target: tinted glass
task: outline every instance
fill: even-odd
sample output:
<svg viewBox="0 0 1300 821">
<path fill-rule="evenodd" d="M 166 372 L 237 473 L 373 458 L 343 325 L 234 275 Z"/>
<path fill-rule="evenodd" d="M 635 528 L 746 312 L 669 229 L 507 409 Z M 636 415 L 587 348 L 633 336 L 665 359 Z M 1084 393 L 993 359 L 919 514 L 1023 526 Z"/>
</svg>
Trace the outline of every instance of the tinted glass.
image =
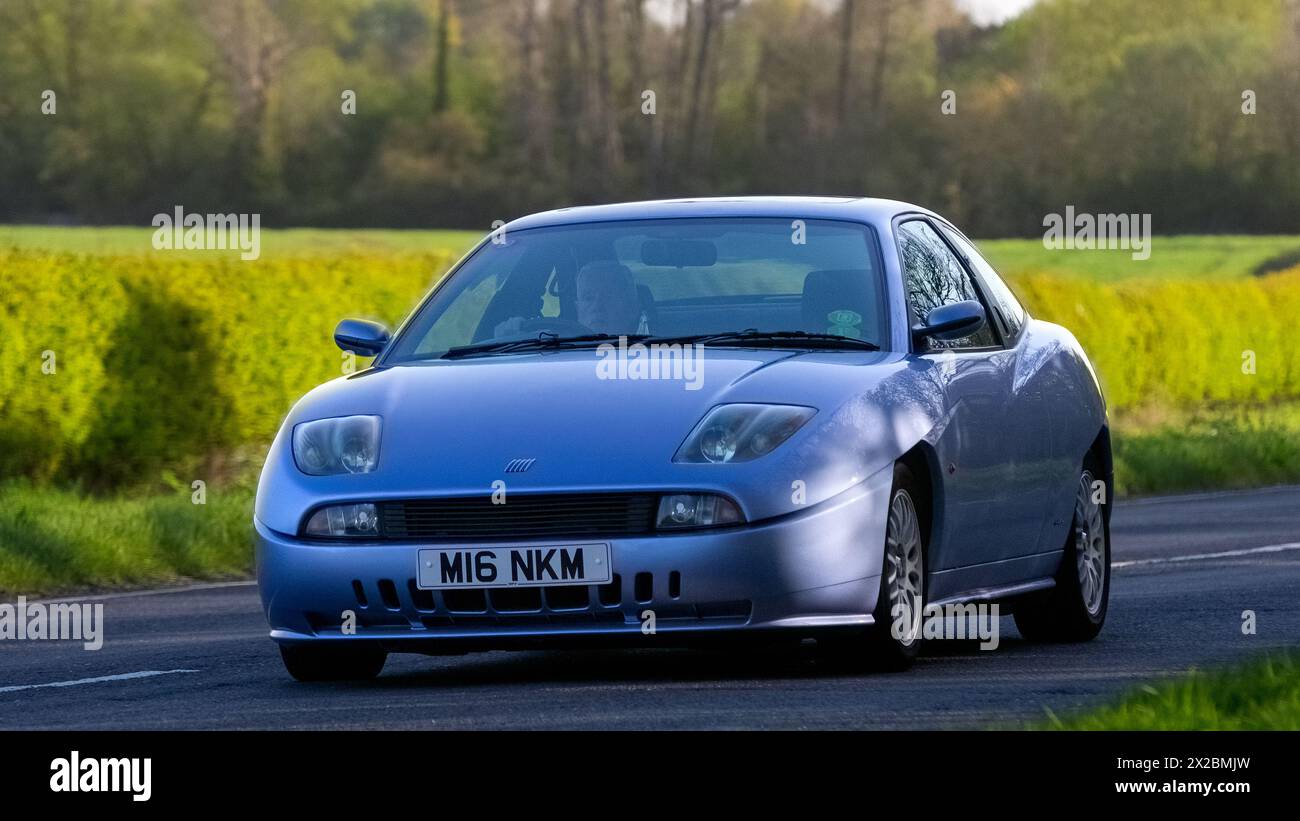
<svg viewBox="0 0 1300 821">
<path fill-rule="evenodd" d="M 898 229 L 898 240 L 903 258 L 910 304 L 917 322 L 922 321 L 933 309 L 946 305 L 969 300 L 981 301 L 978 291 L 958 258 L 927 222 L 915 220 L 903 223 Z M 996 345 L 997 341 L 990 325 L 986 323 L 977 333 L 963 339 L 951 341 L 928 340 L 931 349 L 983 347 Z"/>
<path fill-rule="evenodd" d="M 972 244 L 956 233 L 945 228 L 944 233 L 961 252 L 966 255 L 969 263 L 978 273 L 987 287 L 987 295 L 994 303 L 1003 318 L 1008 336 L 1015 336 L 1024 324 L 1026 317 L 1026 311 L 1003 280 Z"/>
</svg>

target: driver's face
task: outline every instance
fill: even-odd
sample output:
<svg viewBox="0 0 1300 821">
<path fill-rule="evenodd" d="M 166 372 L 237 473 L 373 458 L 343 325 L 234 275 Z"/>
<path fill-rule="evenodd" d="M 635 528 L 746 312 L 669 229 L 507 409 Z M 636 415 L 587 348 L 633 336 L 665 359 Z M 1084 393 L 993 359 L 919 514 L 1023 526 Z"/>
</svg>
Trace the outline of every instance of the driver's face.
<svg viewBox="0 0 1300 821">
<path fill-rule="evenodd" d="M 636 297 L 635 284 L 626 278 L 621 271 L 599 268 L 581 271 L 577 279 L 576 302 L 578 321 L 595 333 L 624 334 L 636 333 L 640 312 Z"/>
</svg>

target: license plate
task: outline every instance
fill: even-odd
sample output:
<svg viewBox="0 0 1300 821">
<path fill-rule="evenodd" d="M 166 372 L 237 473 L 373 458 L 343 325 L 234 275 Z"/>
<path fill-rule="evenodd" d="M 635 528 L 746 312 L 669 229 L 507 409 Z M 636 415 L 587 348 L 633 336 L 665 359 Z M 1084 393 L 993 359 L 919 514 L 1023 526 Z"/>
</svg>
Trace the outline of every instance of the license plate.
<svg viewBox="0 0 1300 821">
<path fill-rule="evenodd" d="M 533 546 L 486 546 L 470 548 L 418 549 L 417 586 L 422 589 L 491 588 L 522 586 L 542 586 L 608 583 L 611 579 L 609 544 L 582 544 L 577 545 Z"/>
</svg>

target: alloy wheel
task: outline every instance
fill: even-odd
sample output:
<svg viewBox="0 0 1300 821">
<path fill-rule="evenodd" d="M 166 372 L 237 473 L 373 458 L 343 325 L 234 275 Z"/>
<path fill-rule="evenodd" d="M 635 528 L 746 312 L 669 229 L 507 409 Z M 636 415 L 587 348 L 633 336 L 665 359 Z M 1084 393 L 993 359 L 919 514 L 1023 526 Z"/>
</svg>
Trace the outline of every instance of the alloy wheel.
<svg viewBox="0 0 1300 821">
<path fill-rule="evenodd" d="M 1077 571 L 1084 604 L 1089 614 L 1095 616 L 1100 610 L 1103 598 L 1106 555 L 1105 529 L 1101 504 L 1095 500 L 1093 486 L 1095 479 L 1090 471 L 1085 470 L 1081 475 L 1077 492 L 1073 524 Z"/>
<path fill-rule="evenodd" d="M 893 634 L 905 647 L 917 640 L 920 630 L 923 603 L 922 560 L 922 542 L 915 504 L 906 489 L 898 489 L 891 501 L 886 539 L 885 566 L 890 618 L 894 620 Z M 901 631 L 895 625 L 901 624 Z"/>
</svg>

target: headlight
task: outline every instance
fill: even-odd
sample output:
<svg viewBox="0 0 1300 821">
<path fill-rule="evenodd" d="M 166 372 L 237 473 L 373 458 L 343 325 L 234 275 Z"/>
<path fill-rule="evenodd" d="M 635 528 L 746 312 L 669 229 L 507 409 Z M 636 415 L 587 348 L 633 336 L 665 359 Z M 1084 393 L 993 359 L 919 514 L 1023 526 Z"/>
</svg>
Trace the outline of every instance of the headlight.
<svg viewBox="0 0 1300 821">
<path fill-rule="evenodd" d="M 681 463 L 724 463 L 749 461 L 769 453 L 790 437 L 817 412 L 813 408 L 790 405 L 732 404 L 716 407 L 698 424 L 675 454 L 674 461 Z"/>
<path fill-rule="evenodd" d="M 376 416 L 349 416 L 300 423 L 293 430 L 293 451 L 295 462 L 300 470 L 308 475 L 322 476 L 349 473 L 370 473 L 377 467 L 380 441 L 380 418 Z"/>
<path fill-rule="evenodd" d="M 685 528 L 719 526 L 743 522 L 743 516 L 735 503 L 724 497 L 711 494 L 674 494 L 662 497 L 657 516 L 657 527 L 661 529 Z"/>
<path fill-rule="evenodd" d="M 318 509 L 311 516 L 305 528 L 305 535 L 321 537 L 366 536 L 378 536 L 379 528 L 376 507 L 373 503 L 331 505 Z"/>
</svg>

